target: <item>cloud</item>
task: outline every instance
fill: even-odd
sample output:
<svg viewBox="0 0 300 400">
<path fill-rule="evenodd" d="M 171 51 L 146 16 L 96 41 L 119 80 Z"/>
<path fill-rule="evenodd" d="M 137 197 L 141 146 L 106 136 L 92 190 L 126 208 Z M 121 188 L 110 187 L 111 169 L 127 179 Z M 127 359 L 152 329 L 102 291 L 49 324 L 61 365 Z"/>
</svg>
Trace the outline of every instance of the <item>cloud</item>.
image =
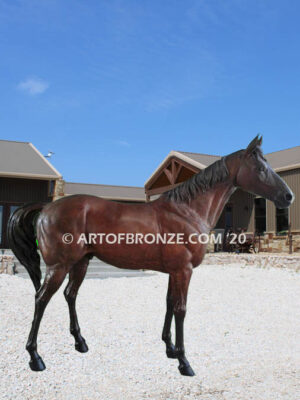
<svg viewBox="0 0 300 400">
<path fill-rule="evenodd" d="M 115 143 L 116 144 L 123 147 L 130 147 L 130 145 L 127 141 L 121 140 L 116 140 Z"/>
<path fill-rule="evenodd" d="M 29 78 L 25 80 L 20 82 L 17 87 L 18 89 L 28 93 L 28 94 L 33 95 L 41 94 L 45 92 L 48 88 L 49 87 L 49 83 L 41 79 L 37 78 Z"/>
</svg>

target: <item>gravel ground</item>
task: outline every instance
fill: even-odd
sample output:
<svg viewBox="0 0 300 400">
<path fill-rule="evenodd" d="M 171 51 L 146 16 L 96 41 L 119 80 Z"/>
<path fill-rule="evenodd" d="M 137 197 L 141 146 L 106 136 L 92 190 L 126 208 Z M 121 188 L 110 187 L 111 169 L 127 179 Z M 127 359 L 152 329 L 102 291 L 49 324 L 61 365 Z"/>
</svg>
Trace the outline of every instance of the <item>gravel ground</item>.
<svg viewBox="0 0 300 400">
<path fill-rule="evenodd" d="M 0 398 L 13 400 L 108 399 L 194 399 L 219 400 L 223 399 L 300 400 L 300 311 L 299 274 L 293 271 L 276 269 L 263 269 L 233 265 L 220 266 L 210 265 L 200 267 L 194 271 L 190 287 L 185 330 L 187 356 L 197 375 L 193 378 L 181 376 L 177 369 L 177 360 L 166 359 L 164 345 L 160 338 L 164 317 L 167 276 L 162 274 L 141 278 L 128 278 L 97 280 L 85 280 L 79 293 L 78 302 L 78 312 L 81 329 L 91 351 L 85 354 L 76 353 L 69 331 L 68 311 L 61 289 L 53 298 L 45 312 L 39 335 L 39 351 L 48 369 L 39 373 L 32 372 L 28 365 L 29 357 L 24 349 L 33 314 L 34 294 L 31 282 L 15 276 L 0 275 L 0 339 L 1 347 L 0 370 Z"/>
</svg>

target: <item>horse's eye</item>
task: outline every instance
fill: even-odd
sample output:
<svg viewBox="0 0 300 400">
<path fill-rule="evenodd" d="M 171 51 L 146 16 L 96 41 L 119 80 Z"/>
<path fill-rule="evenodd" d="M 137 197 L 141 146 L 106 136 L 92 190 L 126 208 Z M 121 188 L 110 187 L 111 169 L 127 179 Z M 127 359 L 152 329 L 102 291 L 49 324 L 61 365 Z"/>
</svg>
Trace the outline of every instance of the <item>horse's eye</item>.
<svg viewBox="0 0 300 400">
<path fill-rule="evenodd" d="M 256 156 L 257 154 L 258 153 L 254 150 L 252 153 L 253 156 Z"/>
</svg>

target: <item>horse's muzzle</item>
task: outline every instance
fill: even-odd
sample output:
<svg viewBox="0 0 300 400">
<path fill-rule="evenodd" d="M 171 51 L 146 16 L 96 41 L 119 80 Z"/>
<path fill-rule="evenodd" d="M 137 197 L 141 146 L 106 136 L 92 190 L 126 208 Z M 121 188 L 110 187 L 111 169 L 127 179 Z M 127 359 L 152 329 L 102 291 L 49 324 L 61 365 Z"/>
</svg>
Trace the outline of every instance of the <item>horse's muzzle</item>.
<svg viewBox="0 0 300 400">
<path fill-rule="evenodd" d="M 276 207 L 281 209 L 288 208 L 293 202 L 295 197 L 292 191 L 285 191 L 280 193 L 275 197 L 274 203 Z"/>
</svg>

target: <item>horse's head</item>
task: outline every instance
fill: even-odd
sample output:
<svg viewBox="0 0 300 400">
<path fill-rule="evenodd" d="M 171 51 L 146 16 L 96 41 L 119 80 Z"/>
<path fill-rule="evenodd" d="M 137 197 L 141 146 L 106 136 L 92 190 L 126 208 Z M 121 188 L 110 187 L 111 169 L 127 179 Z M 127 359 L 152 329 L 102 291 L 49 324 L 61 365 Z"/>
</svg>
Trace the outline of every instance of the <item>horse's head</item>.
<svg viewBox="0 0 300 400">
<path fill-rule="evenodd" d="M 240 163 L 237 167 L 235 179 L 235 185 L 246 191 L 263 197 L 273 202 L 277 208 L 286 208 L 290 206 L 294 199 L 294 194 L 280 176 L 273 170 L 264 157 L 261 149 L 262 137 L 256 136 L 251 142 L 246 149 L 240 152 Z"/>
</svg>

